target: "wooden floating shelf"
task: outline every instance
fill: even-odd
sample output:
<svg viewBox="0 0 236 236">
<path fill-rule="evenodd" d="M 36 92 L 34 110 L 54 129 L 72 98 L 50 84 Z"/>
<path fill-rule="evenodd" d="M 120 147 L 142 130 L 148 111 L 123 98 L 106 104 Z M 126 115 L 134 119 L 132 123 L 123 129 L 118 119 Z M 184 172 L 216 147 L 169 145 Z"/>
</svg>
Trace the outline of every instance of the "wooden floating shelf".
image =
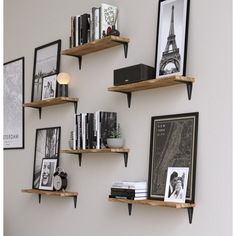
<svg viewBox="0 0 236 236">
<path fill-rule="evenodd" d="M 77 110 L 77 103 L 79 99 L 80 98 L 70 97 L 59 97 L 55 98 L 49 99 L 44 100 L 36 101 L 28 103 L 23 104 L 24 107 L 28 107 L 32 108 L 39 109 L 39 116 L 41 120 L 41 109 L 44 107 L 52 106 L 57 105 L 63 104 L 72 103 L 74 104 L 75 112 L 76 114 Z"/>
<path fill-rule="evenodd" d="M 127 167 L 128 157 L 129 149 L 127 148 L 103 148 L 99 149 L 87 149 L 67 150 L 62 150 L 61 153 L 71 154 L 75 154 L 78 155 L 79 161 L 79 166 L 81 166 L 82 158 L 82 154 L 85 153 L 119 153 L 124 154 L 124 157 L 125 167 Z"/>
<path fill-rule="evenodd" d="M 127 38 L 115 36 L 109 36 L 90 42 L 79 46 L 63 50 L 61 53 L 63 55 L 73 56 L 78 58 L 79 62 L 79 67 L 81 70 L 82 56 L 93 53 L 99 51 L 109 48 L 117 46 L 123 44 L 124 48 L 125 56 L 126 59 L 127 57 L 128 47 L 129 39 Z"/>
<path fill-rule="evenodd" d="M 120 198 L 109 198 L 109 201 L 114 202 L 124 203 L 128 204 L 128 209 L 129 215 L 131 215 L 132 209 L 132 205 L 135 204 L 147 205 L 152 206 L 156 206 L 169 207 L 179 209 L 187 209 L 188 211 L 189 221 L 190 225 L 192 223 L 193 209 L 196 206 L 195 203 L 177 203 L 167 202 L 155 200 L 148 200 L 150 199 L 142 200 L 132 200 Z"/>
<path fill-rule="evenodd" d="M 53 196 L 64 197 L 73 197 L 74 199 L 74 207 L 76 208 L 78 192 L 71 192 L 55 191 L 48 191 L 36 189 L 22 189 L 21 191 L 25 193 L 38 194 L 39 198 L 39 203 L 41 203 L 41 195 Z"/>
<path fill-rule="evenodd" d="M 167 202 L 155 200 L 148 200 L 150 199 L 144 200 L 133 200 L 125 199 L 113 198 L 109 198 L 109 201 L 116 202 L 126 203 L 131 204 L 138 204 L 154 206 L 161 206 L 166 207 L 179 208 L 177 209 L 184 208 L 190 208 L 195 207 L 195 204 L 189 203 L 177 203 Z"/>
<path fill-rule="evenodd" d="M 131 93 L 137 91 L 145 90 L 163 87 L 171 86 L 180 84 L 184 84 L 183 83 L 187 85 L 188 98 L 191 99 L 192 88 L 192 84 L 195 80 L 195 79 L 191 77 L 179 76 L 172 76 L 168 77 L 160 78 L 155 79 L 147 80 L 135 83 L 110 87 L 109 86 L 108 91 L 115 92 L 119 92 L 127 94 L 128 104 L 130 108 L 131 97 Z"/>
</svg>

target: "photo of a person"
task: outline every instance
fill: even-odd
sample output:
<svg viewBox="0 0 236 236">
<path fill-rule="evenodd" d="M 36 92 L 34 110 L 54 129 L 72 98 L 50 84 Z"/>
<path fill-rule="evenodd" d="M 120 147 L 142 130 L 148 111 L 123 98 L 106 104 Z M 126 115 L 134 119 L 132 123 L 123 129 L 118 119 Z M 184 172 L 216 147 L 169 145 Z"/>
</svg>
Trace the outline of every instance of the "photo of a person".
<svg viewBox="0 0 236 236">
<path fill-rule="evenodd" d="M 56 96 L 56 75 L 51 75 L 53 76 L 48 76 L 43 78 L 43 84 L 42 97 L 41 99 L 43 100 L 53 98 L 57 97 Z"/>
<path fill-rule="evenodd" d="M 39 189 L 49 190 L 53 190 L 53 180 L 52 182 L 54 171 L 55 173 L 57 163 L 57 159 L 43 159 L 42 164 L 41 172 L 40 181 Z"/>
<path fill-rule="evenodd" d="M 164 201 L 172 202 L 185 203 L 187 185 L 188 175 L 189 168 L 173 167 L 169 167 L 168 170 L 167 175 L 166 188 L 165 193 L 165 197 Z"/>
</svg>

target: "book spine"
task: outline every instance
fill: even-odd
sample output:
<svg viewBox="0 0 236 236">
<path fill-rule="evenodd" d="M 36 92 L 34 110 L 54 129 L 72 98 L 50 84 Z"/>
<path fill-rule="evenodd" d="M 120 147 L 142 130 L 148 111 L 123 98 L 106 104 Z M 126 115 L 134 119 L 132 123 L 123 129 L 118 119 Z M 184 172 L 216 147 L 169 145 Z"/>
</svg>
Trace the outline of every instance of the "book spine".
<svg viewBox="0 0 236 236">
<path fill-rule="evenodd" d="M 100 8 L 96 8 L 94 11 L 94 40 L 96 40 L 100 38 L 100 34 L 99 36 L 100 32 Z"/>
<path fill-rule="evenodd" d="M 111 191 L 111 195 L 115 196 L 130 197 L 132 198 L 137 197 L 147 197 L 147 192 L 145 193 L 135 193 L 123 192 Z"/>
<path fill-rule="evenodd" d="M 76 150 L 77 146 L 76 148 L 76 142 L 77 136 L 76 135 L 77 131 L 76 133 L 77 127 L 77 123 L 76 114 L 74 114 L 74 120 L 73 135 L 73 150 Z"/>
<path fill-rule="evenodd" d="M 71 39 L 71 47 L 75 46 L 74 45 L 74 16 L 71 16 L 71 37 L 70 35 Z"/>
<path fill-rule="evenodd" d="M 147 193 L 147 189 L 132 189 L 118 188 L 113 188 L 112 186 L 111 191 L 118 192 L 129 193 L 133 194 L 140 193 Z"/>
</svg>

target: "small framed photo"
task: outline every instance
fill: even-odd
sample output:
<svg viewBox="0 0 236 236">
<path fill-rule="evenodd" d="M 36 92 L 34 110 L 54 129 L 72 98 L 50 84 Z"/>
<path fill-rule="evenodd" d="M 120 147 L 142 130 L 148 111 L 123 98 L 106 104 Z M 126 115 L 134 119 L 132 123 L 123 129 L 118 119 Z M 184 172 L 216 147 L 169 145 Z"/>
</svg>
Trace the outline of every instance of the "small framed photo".
<svg viewBox="0 0 236 236">
<path fill-rule="evenodd" d="M 41 173 L 40 180 L 39 189 L 46 190 L 53 190 L 53 176 L 55 172 L 57 165 L 57 163 L 58 159 L 50 159 L 52 158 L 46 159 L 46 158 L 42 160 Z"/>
<path fill-rule="evenodd" d="M 49 128 L 44 128 L 38 129 L 36 130 L 35 147 L 34 161 L 33 170 L 33 178 L 32 187 L 33 189 L 37 189 L 39 188 L 41 173 L 42 163 L 43 159 L 57 159 L 57 165 L 59 165 L 60 140 L 61 128 L 62 127 L 51 127 Z"/>
<path fill-rule="evenodd" d="M 194 113 L 175 114 L 171 115 L 157 116 L 151 118 L 151 126 L 150 149 L 149 167 L 148 190 L 150 199 L 164 200 L 165 191 L 168 167 L 176 167 L 187 168 L 189 169 L 186 196 L 186 202 L 190 203 L 194 203 L 195 197 L 195 182 L 196 170 L 197 148 L 198 120 L 199 112 L 192 112 Z"/>
<path fill-rule="evenodd" d="M 185 75 L 186 68 L 187 48 L 188 21 L 189 15 L 189 0 L 159 0 L 158 16 L 157 31 L 156 54 L 155 62 L 156 74 L 156 78 L 169 76 L 176 75 L 180 76 Z"/>
<path fill-rule="evenodd" d="M 36 101 L 40 101 L 42 98 L 43 82 L 43 78 L 51 75 L 58 74 L 60 70 L 60 58 L 61 44 L 61 40 L 57 40 L 55 41 L 39 47 L 35 48 L 34 57 L 34 66 L 33 70 L 32 89 L 31 100 L 32 102 Z"/>
<path fill-rule="evenodd" d="M 42 100 L 55 98 L 56 96 L 57 87 L 57 83 L 56 79 L 57 75 L 53 75 L 49 76 L 43 77 L 43 83 L 42 96 Z"/>
<path fill-rule="evenodd" d="M 171 202 L 181 203 L 185 203 L 187 186 L 189 168 L 175 167 L 169 167 L 167 173 L 166 185 L 165 192 L 165 196 L 164 201 Z"/>
</svg>

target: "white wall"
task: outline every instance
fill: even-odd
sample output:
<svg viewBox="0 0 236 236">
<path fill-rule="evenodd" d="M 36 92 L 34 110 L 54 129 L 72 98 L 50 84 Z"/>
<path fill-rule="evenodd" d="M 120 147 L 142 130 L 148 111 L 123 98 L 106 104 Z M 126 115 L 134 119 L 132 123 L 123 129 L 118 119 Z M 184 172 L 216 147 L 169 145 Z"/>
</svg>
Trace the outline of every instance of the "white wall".
<svg viewBox="0 0 236 236">
<path fill-rule="evenodd" d="M 29 108 L 25 109 L 25 149 L 4 151 L 4 214 L 5 236 L 73 235 L 96 236 L 119 235 L 152 236 L 156 235 L 195 236 L 201 235 L 228 236 L 232 235 L 232 173 L 231 169 L 232 163 L 232 111 L 232 71 L 232 21 L 232 1 L 191 0 L 189 30 L 187 74 L 196 77 L 196 82 L 193 88 L 192 100 L 188 101 L 185 85 L 137 92 L 133 94 L 131 108 L 128 109 L 125 95 L 107 92 L 107 88 L 113 84 L 113 69 L 140 63 L 154 65 L 156 38 L 156 27 L 158 4 L 156 0 L 111 0 L 107 2 L 118 6 L 120 10 L 119 21 L 119 28 L 122 35 L 130 38 L 128 58 L 124 58 L 123 48 L 120 46 L 83 57 L 82 71 L 79 71 L 77 59 L 62 55 L 61 71 L 69 72 L 73 78 L 70 87 L 70 96 L 80 96 L 79 111 L 92 112 L 99 109 L 117 111 L 127 146 L 131 149 L 127 168 L 124 168 L 123 155 L 84 155 L 81 168 L 76 158 L 69 158 L 65 155 L 61 155 L 61 163 L 70 175 L 68 190 L 79 192 L 78 205 L 74 210 L 72 199 L 55 198 L 42 196 L 42 203 L 38 204 L 38 196 L 21 193 L 21 188 L 31 188 L 36 128 L 55 126 L 62 126 L 61 149 L 68 148 L 69 131 L 73 128 L 72 122 L 74 109 L 72 105 L 63 105 L 42 109 L 42 120 L 38 120 L 38 111 Z M 112 180 L 127 179 L 133 180 L 147 179 L 148 169 L 151 116 L 196 111 L 200 112 L 199 127 L 196 185 L 196 207 L 194 211 L 192 226 L 188 222 L 187 211 L 166 208 L 137 205 L 133 206 L 132 216 L 128 216 L 127 204 L 109 203 L 107 199 Z M 67 48 L 70 29 L 70 16 L 87 12 L 94 6 L 99 6 L 102 0 L 71 0 L 65 1 L 49 0 L 6 0 L 4 8 L 4 62 L 9 61 L 25 55 L 25 101 L 30 102 L 34 48 L 58 39 L 62 39 L 62 49 Z"/>
</svg>

